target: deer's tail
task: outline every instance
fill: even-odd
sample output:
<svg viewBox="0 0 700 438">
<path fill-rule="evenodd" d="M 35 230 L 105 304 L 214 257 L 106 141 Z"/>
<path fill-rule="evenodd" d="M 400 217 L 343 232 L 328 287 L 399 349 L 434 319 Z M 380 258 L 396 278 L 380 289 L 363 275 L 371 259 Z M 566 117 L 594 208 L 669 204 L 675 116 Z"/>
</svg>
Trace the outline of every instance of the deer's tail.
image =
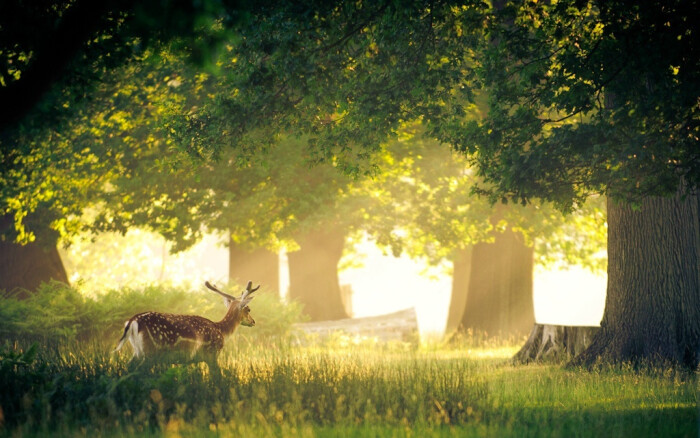
<svg viewBox="0 0 700 438">
<path fill-rule="evenodd" d="M 135 320 L 131 319 L 125 323 L 123 334 L 119 341 L 117 347 L 111 352 L 115 353 L 119 351 L 123 346 L 127 340 L 128 339 L 130 330 L 132 330 L 136 328 Z"/>
</svg>

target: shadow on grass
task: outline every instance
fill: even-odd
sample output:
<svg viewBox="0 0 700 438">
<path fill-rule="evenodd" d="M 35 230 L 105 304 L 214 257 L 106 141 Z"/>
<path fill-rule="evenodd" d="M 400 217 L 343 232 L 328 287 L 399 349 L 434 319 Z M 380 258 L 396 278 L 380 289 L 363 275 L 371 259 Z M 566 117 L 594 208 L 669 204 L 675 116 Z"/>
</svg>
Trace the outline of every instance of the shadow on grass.
<svg viewBox="0 0 700 438">
<path fill-rule="evenodd" d="M 660 407 L 622 410 L 606 410 L 595 408 L 576 410 L 552 407 L 548 408 L 519 408 L 515 407 L 497 412 L 487 412 L 482 420 L 487 426 L 498 428 L 500 436 L 534 437 L 545 436 L 570 437 L 696 437 L 700 431 L 698 423 L 698 410 L 694 407 Z"/>
</svg>

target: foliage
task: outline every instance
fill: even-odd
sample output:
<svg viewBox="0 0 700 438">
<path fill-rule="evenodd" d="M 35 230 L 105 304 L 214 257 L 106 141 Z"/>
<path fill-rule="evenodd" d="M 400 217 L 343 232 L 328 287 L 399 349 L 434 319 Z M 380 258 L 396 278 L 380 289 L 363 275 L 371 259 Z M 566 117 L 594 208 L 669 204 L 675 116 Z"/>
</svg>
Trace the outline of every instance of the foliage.
<svg viewBox="0 0 700 438">
<path fill-rule="evenodd" d="M 194 292 L 181 287 L 160 286 L 152 285 L 138 289 L 126 288 L 105 291 L 93 297 L 84 296 L 76 289 L 57 282 L 43 285 L 26 299 L 17 299 L 5 292 L 3 298 L 3 305 L 0 309 L 0 339 L 11 342 L 22 341 L 38 341 L 50 345 L 57 345 L 67 342 L 93 342 L 99 340 L 115 344 L 122 334 L 125 321 L 135 314 L 146 311 L 201 315 L 216 321 L 222 318 L 226 310 L 219 296 L 207 291 L 203 288 Z M 300 309 L 295 304 L 284 304 L 273 294 L 261 293 L 251 305 L 252 313 L 259 324 L 249 333 L 244 333 L 249 342 L 264 342 L 273 339 L 284 339 L 292 334 L 292 323 L 300 321 Z M 235 336 L 239 336 L 246 329 L 239 329 Z"/>
<path fill-rule="evenodd" d="M 140 87 L 134 86 L 134 66 L 147 64 L 158 69 L 167 53 L 177 52 L 180 61 L 195 60 L 188 64 L 211 70 L 211 59 L 223 40 L 230 37 L 221 20 L 233 25 L 245 15 L 246 1 L 235 5 L 227 13 L 222 2 L 205 0 L 196 2 L 168 1 L 121 1 L 87 2 L 68 0 L 44 0 L 27 4 L 23 1 L 10 0 L 0 4 L 0 99 L 3 103 L 0 120 L 0 216 L 3 220 L 0 238 L 24 244 L 36 240 L 51 247 L 59 238 L 73 235 L 82 228 L 85 208 L 98 203 L 112 176 L 126 172 L 143 151 L 149 149 L 158 138 L 153 116 L 169 107 L 167 91 L 177 83 L 169 80 L 160 83 L 150 74 L 150 83 L 141 77 Z M 137 140 L 125 132 L 132 134 L 137 125 L 142 133 Z"/>
<path fill-rule="evenodd" d="M 208 0 L 193 2 L 175 0 L 167 1 L 105 1 L 97 3 L 66 0 L 44 0 L 28 3 L 18 0 L 7 0 L 0 7 L 0 99 L 4 104 L 1 110 L 0 134 L 6 134 L 26 122 L 38 118 L 47 124 L 60 123 L 63 118 L 71 113 L 72 107 L 87 98 L 92 87 L 100 82 L 100 76 L 104 71 L 118 67 L 144 51 L 175 39 L 179 48 L 198 65 L 211 68 L 210 64 L 213 54 L 228 35 L 220 20 L 225 17 L 229 25 L 237 23 L 245 13 L 246 2 L 236 2 L 230 10 L 226 11 L 222 2 Z"/>
<path fill-rule="evenodd" d="M 194 142 L 203 149 L 220 150 L 230 146 L 257 151 L 272 142 L 278 133 L 308 134 L 308 144 L 317 161 L 336 160 L 340 169 L 355 175 L 365 170 L 361 160 L 378 147 L 403 121 L 462 111 L 449 104 L 457 93 L 463 99 L 469 98 L 470 88 L 466 86 L 474 73 L 466 55 L 479 39 L 481 12 L 485 5 L 478 1 L 457 4 L 447 1 L 418 1 L 364 3 L 307 1 L 266 5 L 252 11 L 248 23 L 236 29 L 239 38 L 222 53 L 215 89 L 229 91 L 218 94 L 188 114 L 189 123 L 216 127 L 220 134 L 214 142 L 201 142 L 190 136 L 182 137 L 181 148 Z"/>
<path fill-rule="evenodd" d="M 481 49 L 479 75 L 489 93 L 489 114 L 483 121 L 470 121 L 461 132 L 451 131 L 445 135 L 454 140 L 456 147 L 473 155 L 481 174 L 493 186 L 484 188 L 493 198 L 507 197 L 523 202 L 544 197 L 567 211 L 581 203 L 590 193 L 603 193 L 618 199 L 638 203 L 644 196 L 674 195 L 683 180 L 692 188 L 700 182 L 698 137 L 700 132 L 697 98 L 700 93 L 700 61 L 696 23 L 700 18 L 698 1 L 649 1 L 633 3 L 621 1 L 567 1 L 553 2 L 509 2 L 493 13 L 488 31 L 489 37 Z"/>
<path fill-rule="evenodd" d="M 131 173 L 114 179 L 110 193 L 105 196 L 105 206 L 97 220 L 97 227 L 104 229 L 125 229 L 136 226 L 146 226 L 158 232 L 173 243 L 173 250 L 182 250 L 195 242 L 201 235 L 202 227 L 230 235 L 234 243 L 240 246 L 277 248 L 289 244 L 301 233 L 331 223 L 342 228 L 356 226 L 359 219 L 355 212 L 351 178 L 340 172 L 330 163 L 311 166 L 302 140 L 287 135 L 250 163 L 242 165 L 235 151 L 226 151 L 216 160 L 201 166 L 182 165 L 153 171 L 153 162 L 166 153 L 163 149 L 155 151 L 135 165 Z"/>
<path fill-rule="evenodd" d="M 168 178 L 199 177 L 184 161 L 164 159 L 176 148 L 203 159 L 233 148 L 224 158 L 238 164 L 257 153 L 271 149 L 281 136 L 298 135 L 309 148 L 304 155 L 354 175 L 370 170 L 364 160 L 407 121 L 422 120 L 428 128 L 428 134 L 469 153 L 489 185 L 482 188 L 494 198 L 511 197 L 527 202 L 540 195 L 568 210 L 579 206 L 591 192 L 609 192 L 616 196 L 668 193 L 681 177 L 694 185 L 697 171 L 697 58 L 691 24 L 697 10 L 695 2 L 648 2 L 628 12 L 624 3 L 563 1 L 552 5 L 520 1 L 491 12 L 483 2 L 305 2 L 224 3 L 204 1 L 195 6 L 173 2 L 162 17 L 148 1 L 138 8 L 107 2 L 94 12 L 109 23 L 97 20 L 87 33 L 101 35 L 77 63 L 91 75 L 75 82 L 106 83 L 90 89 L 91 100 L 84 101 L 81 88 L 58 83 L 43 110 L 2 137 L 2 214 L 14 216 L 15 239 L 24 243 L 32 239 L 31 219 L 63 235 L 77 231 L 85 205 L 101 201 L 114 175 L 127 175 L 140 164 L 144 171 L 179 166 L 186 169 Z M 153 191 L 144 194 L 143 180 L 135 179 L 119 192 L 122 199 L 109 198 L 105 205 L 114 209 L 95 223 L 97 229 L 122 228 L 133 222 L 150 222 L 170 239 L 191 244 L 200 234 L 194 215 L 169 212 L 167 207 L 185 201 L 192 191 L 166 191 L 153 180 Z M 42 28 L 42 20 L 57 20 L 60 28 L 78 2 L 58 5 L 48 2 L 38 7 L 25 30 L 8 23 L 3 52 L 6 81 L 24 82 L 51 34 L 39 30 L 33 39 L 26 30 Z M 181 49 L 190 46 L 189 55 L 216 53 L 215 75 L 189 72 Z M 119 206 L 139 201 L 151 206 L 126 218 L 117 214 Z M 65 106 L 73 118 L 50 124 L 43 116 Z M 488 118 L 472 118 L 475 102 L 489 98 Z M 199 189 L 197 206 L 209 202 L 207 190 Z M 169 50 L 149 42 L 172 41 Z M 132 114 L 107 109 L 128 107 Z M 134 202 L 130 188 L 143 197 Z M 483 85 L 487 92 L 474 94 Z"/>
<path fill-rule="evenodd" d="M 494 206 L 486 197 L 473 193 L 473 185 L 484 183 L 463 155 L 453 151 L 448 146 L 425 137 L 425 128 L 417 123 L 405 125 L 398 140 L 385 145 L 376 160 L 380 171 L 375 177 L 360 181 L 356 190 L 365 193 L 368 199 L 362 205 L 365 213 L 363 226 L 381 247 L 390 249 L 395 255 L 405 252 L 414 257 L 423 257 L 433 264 L 453 257 L 455 250 L 463 249 L 483 241 L 493 241 L 495 232 L 502 232 L 510 228 L 522 234 L 525 243 L 534 246 L 536 263 L 543 266 L 558 264 L 583 265 L 595 271 L 606 270 L 606 218 L 604 200 L 600 197 L 591 199 L 575 212 L 565 215 L 549 203 L 536 201 L 524 206 L 515 204 Z"/>
<path fill-rule="evenodd" d="M 170 174 L 168 182 L 180 176 L 198 177 L 185 161 L 168 159 L 175 147 L 201 159 L 231 147 L 247 158 L 275 143 L 281 135 L 307 133 L 306 141 L 316 161 L 335 161 L 332 165 L 355 175 L 365 154 L 353 144 L 374 148 L 402 121 L 445 111 L 444 99 L 472 73 L 460 54 L 463 47 L 473 47 L 481 3 L 456 8 L 448 2 L 384 4 L 300 2 L 226 3 L 203 1 L 193 5 L 171 2 L 162 15 L 150 1 L 138 5 L 105 3 L 86 12 L 98 19 L 69 46 L 77 61 L 70 68 L 62 64 L 55 70 L 72 72 L 85 87 L 59 81 L 43 99 L 46 103 L 23 121 L 3 131 L 0 210 L 13 219 L 14 230 L 2 230 L 6 237 L 26 244 L 40 231 L 51 235 L 45 242 L 55 241 L 58 236 L 74 234 L 83 225 L 85 207 L 96 204 L 113 212 L 94 219 L 94 228 L 124 230 L 124 223 L 156 221 L 153 225 L 169 239 L 190 244 L 200 235 L 198 226 L 188 214 L 168 214 L 168 206 L 183 201 L 192 191 L 165 190 L 154 181 L 153 191 L 144 193 L 143 180 L 135 179 L 120 192 L 121 200 L 109 195 L 113 177 L 130 174 L 140 164 L 144 170 L 184 167 L 183 173 Z M 3 26 L 7 75 L 4 92 L 30 82 L 34 68 L 43 72 L 44 47 L 54 36 L 41 20 L 55 21 L 60 31 L 81 12 L 80 2 L 56 4 L 50 1 L 37 6 L 36 17 L 27 17 L 27 27 Z M 189 71 L 183 54 L 212 53 L 226 35 L 226 43 L 213 66 L 216 76 Z M 147 203 L 150 209 L 120 216 L 118 206 L 135 202 Z M 197 194 L 200 206 L 208 198 L 206 189 Z M 132 201 L 130 187 L 142 198 Z M 406 86 L 416 80 L 422 84 L 421 88 Z M 430 54 L 442 48 L 442 58 Z M 168 40 L 169 46 L 152 43 Z"/>
<path fill-rule="evenodd" d="M 549 366 L 511 367 L 504 359 L 515 350 L 493 356 L 491 350 L 471 349 L 467 346 L 415 351 L 369 348 L 336 351 L 312 347 L 282 348 L 259 344 L 226 355 L 221 375 L 209 374 L 204 366 L 137 365 L 109 355 L 99 345 L 75 345 L 69 343 L 58 349 L 39 347 L 36 357 L 18 347 L 4 347 L 0 353 L 0 401 L 4 415 L 3 432 L 27 436 L 46 435 L 104 434 L 107 429 L 118 435 L 151 434 L 216 435 L 223 434 L 273 436 L 526 436 L 686 436 L 696 433 L 695 376 L 662 369 L 635 370 L 625 366 L 600 368 L 590 371 Z"/>
<path fill-rule="evenodd" d="M 54 235 L 70 236 L 83 227 L 122 232 L 134 226 L 148 226 L 173 242 L 173 251 L 185 249 L 201 237 L 202 225 L 231 233 L 235 244 L 276 247 L 291 240 L 303 230 L 339 221 L 341 227 L 356 226 L 369 217 L 373 234 L 385 245 L 398 245 L 384 218 L 398 219 L 376 195 L 388 189 L 362 194 L 338 170 L 353 174 L 372 169 L 368 151 L 377 151 L 388 134 L 404 132 L 407 121 L 423 118 L 434 134 L 435 124 L 445 120 L 478 118 L 484 103 L 477 109 L 471 94 L 474 62 L 469 51 L 481 41 L 480 27 L 483 5 L 478 3 L 456 6 L 446 2 L 369 5 L 353 4 L 323 5 L 313 3 L 254 10 L 220 54 L 215 75 L 191 69 L 173 44 L 171 50 L 146 48 L 129 62 L 103 76 L 89 101 L 74 111 L 74 117 L 55 127 L 30 130 L 22 142 L 31 148 L 19 157 L 22 164 L 5 174 L 4 213 L 14 215 L 17 241 L 28 242 L 36 230 L 51 227 Z M 407 186 L 399 192 L 418 202 L 449 199 L 453 209 L 435 214 L 424 208 L 411 209 L 413 225 L 414 249 L 427 248 L 432 259 L 487 236 L 490 228 L 488 206 L 468 198 L 468 185 L 474 182 L 472 171 L 463 171 L 457 162 L 450 170 L 459 181 L 420 176 L 425 191 L 414 193 Z M 173 150 L 174 146 L 199 158 L 219 158 L 203 166 L 184 159 Z M 405 169 L 384 170 L 400 182 Z M 569 242 L 559 246 L 570 256 L 577 247 Z M 25 173 L 30 163 L 45 163 L 33 173 Z M 534 234 L 533 224 L 518 227 Z M 380 207 L 363 205 L 369 201 L 379 201 Z M 338 40 L 336 29 L 348 31 Z M 323 163 L 309 170 L 309 161 Z M 91 205 L 97 215 L 84 214 Z M 44 224 L 31 224 L 32 216 Z M 598 242 L 579 238 L 578 243 Z M 588 255 L 597 252 L 585 247 Z"/>
<path fill-rule="evenodd" d="M 26 243 L 38 238 L 46 244 L 56 242 L 59 238 L 74 235 L 96 219 L 85 215 L 85 209 L 98 205 L 109 191 L 111 180 L 117 176 L 130 172 L 130 167 L 158 144 L 157 113 L 180 97 L 171 92 L 171 87 L 152 72 L 139 76 L 143 71 L 131 63 L 107 76 L 92 91 L 90 100 L 71 110 L 71 117 L 62 119 L 60 123 L 51 123 L 41 118 L 32 118 L 10 134 L 0 137 L 2 168 L 0 191 L 0 214 L 12 218 L 9 229 L 1 229 L 4 239 Z M 144 58 L 153 54 L 149 51 Z"/>
</svg>

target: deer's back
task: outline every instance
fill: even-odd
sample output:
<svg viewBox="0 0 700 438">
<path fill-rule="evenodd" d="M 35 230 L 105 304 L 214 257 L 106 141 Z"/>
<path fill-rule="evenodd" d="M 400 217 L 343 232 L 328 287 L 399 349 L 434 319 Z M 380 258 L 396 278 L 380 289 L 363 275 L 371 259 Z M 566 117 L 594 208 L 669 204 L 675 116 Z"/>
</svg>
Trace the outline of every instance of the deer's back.
<svg viewBox="0 0 700 438">
<path fill-rule="evenodd" d="M 144 340 L 149 341 L 156 347 L 171 347 L 194 348 L 201 346 L 208 346 L 216 348 L 223 343 L 222 336 L 220 332 L 212 321 L 204 317 L 192 315 L 182 315 L 154 312 L 146 312 L 134 316 L 130 320 L 138 322 L 138 332 L 144 336 Z M 195 342 L 197 345 L 187 345 Z"/>
</svg>

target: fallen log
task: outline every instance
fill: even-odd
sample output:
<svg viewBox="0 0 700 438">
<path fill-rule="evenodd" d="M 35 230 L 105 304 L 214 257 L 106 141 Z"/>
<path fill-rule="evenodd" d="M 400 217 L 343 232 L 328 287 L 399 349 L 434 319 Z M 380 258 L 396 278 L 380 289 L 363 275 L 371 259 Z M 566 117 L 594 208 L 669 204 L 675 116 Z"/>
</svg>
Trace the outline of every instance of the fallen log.
<svg viewBox="0 0 700 438">
<path fill-rule="evenodd" d="M 569 360 L 581 352 L 590 345 L 593 335 L 601 328 L 597 326 L 566 326 L 535 323 L 527 341 L 513 358 L 514 363 L 521 364 L 535 362 L 547 362 Z"/>
<path fill-rule="evenodd" d="M 411 308 L 390 314 L 376 316 L 326 321 L 294 324 L 296 328 L 307 334 L 316 336 L 322 339 L 327 337 L 336 332 L 343 332 L 349 335 L 371 338 L 375 338 L 380 341 L 413 341 L 417 339 L 418 327 L 415 309 Z"/>
</svg>

